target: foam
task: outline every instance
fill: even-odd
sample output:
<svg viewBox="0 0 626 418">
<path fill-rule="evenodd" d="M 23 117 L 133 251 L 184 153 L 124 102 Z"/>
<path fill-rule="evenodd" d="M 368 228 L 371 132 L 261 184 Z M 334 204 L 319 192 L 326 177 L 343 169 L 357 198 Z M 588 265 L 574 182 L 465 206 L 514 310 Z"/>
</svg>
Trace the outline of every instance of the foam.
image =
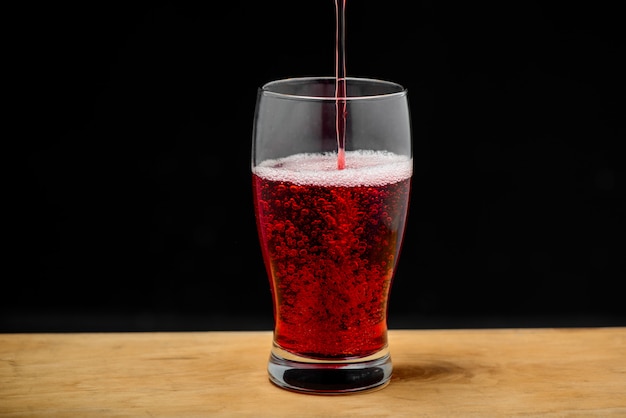
<svg viewBox="0 0 626 418">
<path fill-rule="evenodd" d="M 340 186 L 350 187 L 361 186 L 379 186 L 398 182 L 410 178 L 412 174 L 412 158 L 384 151 L 359 150 L 359 151 L 346 151 L 346 167 L 342 170 L 337 169 L 337 153 L 302 153 L 279 159 L 266 160 L 252 169 L 253 173 L 262 178 L 272 181 L 290 182 L 300 185 Z"/>
</svg>

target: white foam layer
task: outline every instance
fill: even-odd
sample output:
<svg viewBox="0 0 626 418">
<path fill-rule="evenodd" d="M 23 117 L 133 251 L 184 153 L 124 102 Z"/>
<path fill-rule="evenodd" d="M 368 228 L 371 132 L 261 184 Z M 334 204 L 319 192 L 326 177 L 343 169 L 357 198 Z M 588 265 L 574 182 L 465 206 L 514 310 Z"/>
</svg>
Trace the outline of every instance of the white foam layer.
<svg viewBox="0 0 626 418">
<path fill-rule="evenodd" d="M 253 169 L 253 173 L 266 180 L 290 182 L 301 185 L 343 186 L 347 187 L 362 186 L 378 186 L 395 183 L 411 177 L 412 173 L 412 158 L 384 151 L 359 151 L 346 151 L 346 167 L 342 170 L 337 169 L 337 153 L 313 154 L 298 154 L 283 158 L 264 161 Z"/>
</svg>

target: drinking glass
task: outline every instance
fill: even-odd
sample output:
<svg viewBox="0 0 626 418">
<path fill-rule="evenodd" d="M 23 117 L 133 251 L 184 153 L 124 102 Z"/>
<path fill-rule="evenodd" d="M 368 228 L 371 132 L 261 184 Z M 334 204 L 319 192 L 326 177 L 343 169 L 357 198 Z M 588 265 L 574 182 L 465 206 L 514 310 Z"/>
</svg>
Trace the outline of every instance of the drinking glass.
<svg viewBox="0 0 626 418">
<path fill-rule="evenodd" d="M 402 243 L 408 207 L 412 172 L 412 144 L 407 90 L 400 85 L 389 81 L 361 78 L 346 78 L 346 96 L 337 99 L 335 77 L 310 77 L 285 79 L 270 82 L 259 88 L 254 119 L 252 155 L 252 173 L 255 213 L 259 238 L 273 301 L 274 329 L 268 368 L 270 381 L 283 389 L 316 394 L 339 394 L 379 389 L 389 382 L 392 371 L 387 335 L 388 298 Z M 338 159 L 345 156 L 345 167 L 339 169 Z M 338 142 L 338 134 L 346 135 Z"/>
</svg>

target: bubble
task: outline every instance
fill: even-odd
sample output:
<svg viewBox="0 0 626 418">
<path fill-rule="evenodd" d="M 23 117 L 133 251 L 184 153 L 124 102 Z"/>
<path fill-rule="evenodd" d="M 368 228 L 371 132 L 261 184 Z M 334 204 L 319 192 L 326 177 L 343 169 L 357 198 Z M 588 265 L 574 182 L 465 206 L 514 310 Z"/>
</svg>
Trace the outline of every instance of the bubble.
<svg viewBox="0 0 626 418">
<path fill-rule="evenodd" d="M 342 170 L 336 170 L 337 155 L 330 153 L 326 154 L 308 153 L 297 154 L 284 158 L 264 161 L 252 169 L 255 174 L 268 180 L 293 183 L 290 190 L 295 193 L 298 189 L 297 185 L 343 186 L 347 187 L 362 186 L 371 187 L 394 183 L 410 178 L 412 174 L 412 161 L 410 157 L 383 151 L 374 151 L 361 150 L 346 152 L 346 168 Z M 324 205 L 324 201 L 317 204 Z"/>
</svg>

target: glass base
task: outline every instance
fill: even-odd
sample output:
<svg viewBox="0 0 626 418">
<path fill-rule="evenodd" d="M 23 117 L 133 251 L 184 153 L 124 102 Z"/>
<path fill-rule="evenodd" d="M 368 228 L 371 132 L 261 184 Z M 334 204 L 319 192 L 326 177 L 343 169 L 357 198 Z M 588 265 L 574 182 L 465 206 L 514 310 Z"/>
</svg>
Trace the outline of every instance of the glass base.
<svg viewBox="0 0 626 418">
<path fill-rule="evenodd" d="M 328 361 L 298 357 L 291 354 L 284 356 L 285 351 L 275 346 L 269 358 L 268 369 L 270 381 L 281 388 L 297 392 L 324 395 L 337 395 L 377 390 L 386 386 L 389 382 L 392 372 L 392 363 L 387 349 L 363 359 L 354 359 L 338 361 Z"/>
</svg>

